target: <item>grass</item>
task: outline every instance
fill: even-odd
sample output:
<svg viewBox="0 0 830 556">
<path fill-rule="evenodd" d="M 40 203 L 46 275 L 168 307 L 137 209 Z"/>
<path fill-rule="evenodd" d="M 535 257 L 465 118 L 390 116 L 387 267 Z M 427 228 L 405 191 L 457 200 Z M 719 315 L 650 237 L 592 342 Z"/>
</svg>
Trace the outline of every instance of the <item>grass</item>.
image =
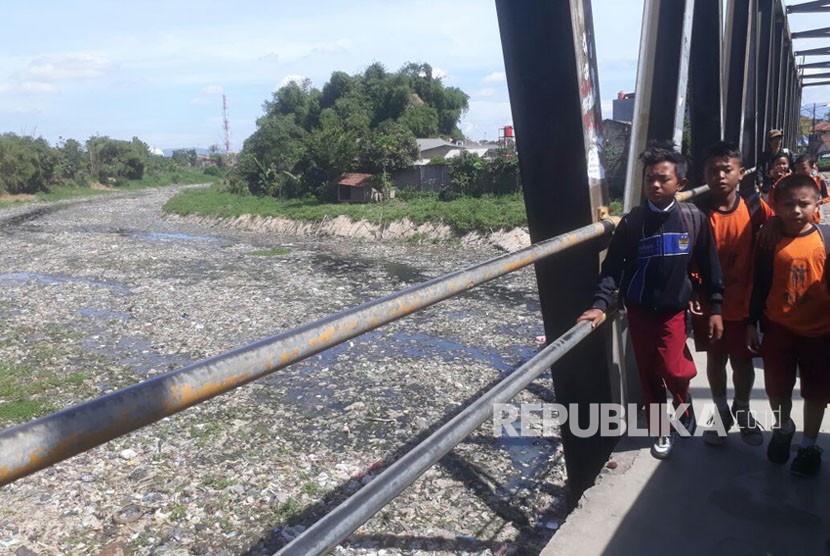
<svg viewBox="0 0 830 556">
<path fill-rule="evenodd" d="M 57 389 L 63 390 L 68 386 L 77 386 L 83 383 L 87 378 L 85 374 L 78 372 L 62 377 L 54 373 L 35 369 L 28 365 L 12 365 L 0 363 L 0 423 L 6 424 L 24 422 L 56 410 L 55 406 L 50 401 L 50 397 L 41 395 Z"/>
<path fill-rule="evenodd" d="M 181 215 L 202 214 L 225 218 L 240 216 L 245 214 L 286 218 L 303 221 L 319 221 L 345 215 L 353 220 L 365 220 L 379 225 L 407 218 L 416 224 L 429 223 L 440 223 L 448 225 L 455 231 L 462 234 L 474 231 L 487 232 L 524 226 L 527 222 L 523 199 L 520 195 L 471 197 L 450 201 L 440 201 L 436 196 L 424 195 L 406 201 L 395 200 L 384 203 L 358 204 L 335 204 L 321 203 L 314 199 L 278 199 L 270 197 L 242 196 L 225 191 L 221 186 L 215 184 L 207 189 L 181 192 L 167 202 L 163 210 Z"/>
<path fill-rule="evenodd" d="M 249 255 L 256 256 L 280 256 L 289 254 L 290 250 L 285 247 L 274 247 L 272 248 L 259 250 L 248 253 Z"/>
<path fill-rule="evenodd" d="M 172 173 L 156 176 L 146 176 L 140 180 L 132 180 L 122 185 L 116 186 L 109 190 L 101 190 L 80 186 L 70 183 L 54 186 L 47 192 L 39 192 L 34 196 L 40 201 L 54 201 L 102 195 L 118 192 L 139 190 L 154 187 L 158 187 L 176 184 L 215 183 L 220 177 L 208 175 L 197 169 L 184 168 Z M 0 209 L 11 205 L 26 201 L 11 202 L 7 201 L 0 201 Z"/>
</svg>

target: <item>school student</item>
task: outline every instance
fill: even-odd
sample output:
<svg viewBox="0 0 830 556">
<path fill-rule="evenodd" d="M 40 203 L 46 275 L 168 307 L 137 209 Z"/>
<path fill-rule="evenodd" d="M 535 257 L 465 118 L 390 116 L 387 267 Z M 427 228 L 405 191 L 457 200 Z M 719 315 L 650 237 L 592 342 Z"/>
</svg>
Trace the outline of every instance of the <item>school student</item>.
<svg viewBox="0 0 830 556">
<path fill-rule="evenodd" d="M 605 311 L 621 296 L 627 309 L 630 333 L 639 371 L 649 427 L 657 437 L 650 454 L 659 459 L 668 458 L 675 443 L 676 431 L 654 431 L 658 425 L 651 418 L 653 405 L 666 403 L 666 388 L 672 396 L 677 418 L 692 435 L 696 425 L 688 383 L 696 374 L 696 369 L 686 342 L 686 313 L 693 289 L 689 274 L 690 265 L 693 260 L 701 276 L 710 311 L 707 335 L 715 341 L 720 339 L 723 329 L 721 311 L 723 288 L 722 272 L 709 227 L 702 213 L 693 205 L 675 201 L 675 194 L 686 185 L 687 161 L 673 146 L 652 145 L 639 156 L 644 166 L 643 189 L 648 201 L 646 206 L 636 207 L 623 217 L 614 234 L 601 269 L 599 284 L 594 296 L 593 307 L 582 314 L 577 321 L 589 321 L 596 327 L 603 320 Z"/>
<path fill-rule="evenodd" d="M 756 254 L 754 286 L 751 299 L 747 342 L 751 349 L 759 349 L 763 358 L 766 390 L 770 405 L 777 419 L 767 451 L 768 460 L 782 465 L 789 460 L 795 425 L 791 419 L 792 397 L 797 371 L 801 381 L 801 395 L 804 400 L 804 430 L 800 446 L 790 468 L 792 474 L 809 477 L 819 474 L 822 450 L 816 443 L 826 404 L 830 401 L 830 373 L 827 365 L 830 360 L 830 293 L 828 289 L 826 267 L 830 229 L 813 221 L 820 194 L 815 181 L 809 176 L 793 174 L 778 182 L 773 200 L 780 236 L 773 250 L 758 249 Z M 757 329 L 759 323 L 764 334 L 761 343 Z"/>
<path fill-rule="evenodd" d="M 706 430 L 702 435 L 705 443 L 712 445 L 723 445 L 727 437 L 718 432 L 728 432 L 737 421 L 742 441 L 757 447 L 763 443 L 763 435 L 748 407 L 755 376 L 752 355 L 746 344 L 746 332 L 752 283 L 752 267 L 756 233 L 774 213 L 754 190 L 746 200 L 739 195 L 738 187 L 744 175 L 741 152 L 734 144 L 719 142 L 708 148 L 704 155 L 704 176 L 710 191 L 705 206 L 712 237 L 723 273 L 724 294 L 722 307 L 723 337 L 712 343 L 708 337 L 708 307 L 704 301 L 700 310 L 693 312 L 693 330 L 696 350 L 707 352 L 707 375 L 711 392 L 723 429 L 717 427 Z M 727 362 L 731 364 L 735 396 L 730 410 L 727 400 Z"/>
</svg>

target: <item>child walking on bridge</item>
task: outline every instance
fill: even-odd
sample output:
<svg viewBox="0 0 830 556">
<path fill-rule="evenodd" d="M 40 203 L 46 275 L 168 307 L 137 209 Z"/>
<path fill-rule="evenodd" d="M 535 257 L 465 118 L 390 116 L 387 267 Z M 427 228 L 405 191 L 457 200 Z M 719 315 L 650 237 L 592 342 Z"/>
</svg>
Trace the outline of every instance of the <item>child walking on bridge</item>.
<svg viewBox="0 0 830 556">
<path fill-rule="evenodd" d="M 818 186 L 811 176 L 795 174 L 783 178 L 776 187 L 773 207 L 780 222 L 781 237 L 772 251 L 759 249 L 756 254 L 754 286 L 751 297 L 747 342 L 754 350 L 760 348 L 764 363 L 765 386 L 771 408 L 778 418 L 767 451 L 768 460 L 782 465 L 789 460 L 791 443 L 795 432 L 795 425 L 791 419 L 792 395 L 798 370 L 804 402 L 804 431 L 800 447 L 790 469 L 793 474 L 810 477 L 820 473 L 822 450 L 816 443 L 826 406 L 830 399 L 830 373 L 827 368 L 830 357 L 830 292 L 828 285 L 827 258 L 830 251 L 830 227 L 815 223 L 814 216 L 820 194 Z M 760 322 L 764 334 L 763 341 L 759 341 L 757 326 Z"/>
<path fill-rule="evenodd" d="M 675 194 L 686 185 L 687 160 L 672 147 L 652 145 L 639 156 L 644 166 L 643 186 L 648 205 L 636 207 L 623 217 L 613 236 L 601 269 L 599 284 L 594 296 L 593 307 L 582 314 L 577 321 L 590 321 L 594 327 L 603 321 L 604 313 L 621 295 L 627 309 L 632 344 L 635 352 L 650 431 L 657 438 L 651 449 L 653 457 L 664 459 L 671 454 L 676 432 L 656 431 L 660 424 L 652 419 L 652 405 L 666 403 L 666 388 L 671 392 L 678 419 L 686 429 L 684 436 L 693 434 L 696 425 L 688 383 L 696 374 L 696 368 L 686 343 L 686 312 L 693 293 L 688 269 L 693 261 L 702 277 L 710 309 L 708 336 L 714 340 L 720 339 L 723 329 L 721 311 L 723 288 L 722 272 L 709 227 L 702 213 L 693 205 L 675 201 Z"/>
<path fill-rule="evenodd" d="M 753 189 L 745 200 L 738 194 L 738 186 L 744 175 L 741 153 L 736 146 L 725 142 L 719 142 L 708 148 L 704 156 L 704 176 L 710 191 L 706 203 L 708 221 L 724 276 L 724 299 L 722 307 L 723 337 L 713 343 L 708 336 L 708 309 L 706 301 L 701 301 L 699 309 L 693 311 L 694 340 L 697 351 L 707 352 L 707 375 L 713 400 L 716 406 L 722 427 L 708 429 L 703 434 L 703 441 L 711 445 L 723 445 L 726 439 L 726 434 L 737 420 L 742 441 L 757 447 L 763 443 L 763 435 L 749 408 L 749 400 L 755 377 L 752 352 L 747 348 L 746 335 L 752 279 L 753 252 L 758 232 L 774 213 Z M 727 361 L 731 364 L 735 397 L 731 409 L 727 402 Z"/>
</svg>

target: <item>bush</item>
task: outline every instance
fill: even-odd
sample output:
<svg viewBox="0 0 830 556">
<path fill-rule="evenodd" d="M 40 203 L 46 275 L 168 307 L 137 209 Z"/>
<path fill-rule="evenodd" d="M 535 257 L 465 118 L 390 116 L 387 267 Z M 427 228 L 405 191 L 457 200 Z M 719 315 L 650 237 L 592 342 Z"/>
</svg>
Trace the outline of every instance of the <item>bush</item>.
<svg viewBox="0 0 830 556">
<path fill-rule="evenodd" d="M 518 164 L 518 158 L 513 154 L 504 152 L 489 160 L 466 151 L 451 159 L 448 164 L 450 182 L 445 190 L 440 193 L 441 200 L 451 200 L 463 197 L 479 197 L 486 194 L 501 195 L 510 195 L 520 191 L 520 184 Z"/>
</svg>

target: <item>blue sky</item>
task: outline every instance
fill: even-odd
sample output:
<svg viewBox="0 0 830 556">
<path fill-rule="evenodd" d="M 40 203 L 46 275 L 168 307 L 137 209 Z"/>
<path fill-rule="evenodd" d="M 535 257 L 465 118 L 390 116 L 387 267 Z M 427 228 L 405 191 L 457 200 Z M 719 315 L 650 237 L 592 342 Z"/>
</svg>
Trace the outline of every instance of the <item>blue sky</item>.
<svg viewBox="0 0 830 556">
<path fill-rule="evenodd" d="M 495 8 L 491 0 L 460 0 L 441 4 L 415 0 L 377 1 L 239 1 L 232 3 L 201 0 L 111 2 L 84 0 L 60 3 L 43 0 L 5 4 L 0 28 L 4 36 L 0 65 L 0 131 L 39 135 L 54 143 L 60 137 L 83 140 L 96 133 L 126 139 L 136 136 L 158 148 L 203 147 L 223 143 L 221 94 L 227 94 L 233 150 L 240 150 L 243 140 L 253 132 L 263 104 L 280 85 L 293 76 L 304 76 L 320 88 L 335 69 L 356 73 L 377 60 L 393 71 L 409 61 L 428 62 L 442 75 L 446 84 L 460 87 L 470 95 L 470 109 L 462 121 L 462 130 L 473 139 L 496 138 L 499 128 L 511 122 Z M 617 90 L 634 90 L 642 0 L 593 0 L 601 95 L 606 118 Z M 805 89 L 805 101 L 830 102 L 826 88 Z M 814 16 L 793 16 L 811 27 L 819 18 Z M 800 41 L 799 49 L 821 45 L 821 41 Z"/>
</svg>

